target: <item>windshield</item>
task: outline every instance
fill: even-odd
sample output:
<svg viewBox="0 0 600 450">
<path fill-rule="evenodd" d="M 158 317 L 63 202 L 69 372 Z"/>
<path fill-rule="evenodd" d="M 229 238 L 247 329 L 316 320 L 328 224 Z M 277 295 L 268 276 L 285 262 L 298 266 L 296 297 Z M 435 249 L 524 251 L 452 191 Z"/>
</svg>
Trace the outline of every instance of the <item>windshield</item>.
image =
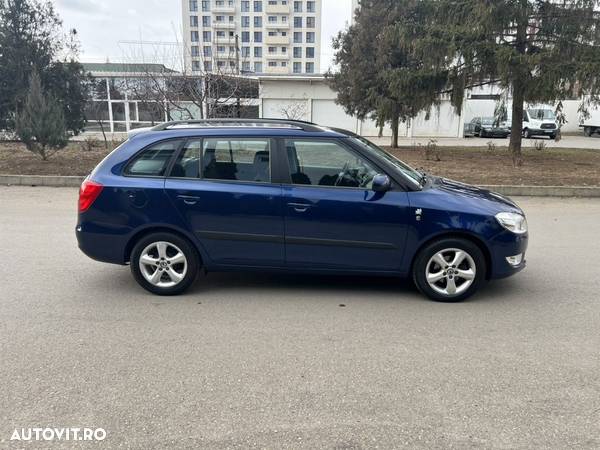
<svg viewBox="0 0 600 450">
<path fill-rule="evenodd" d="M 494 118 L 483 118 L 482 120 L 482 124 L 485 125 L 493 125 L 494 123 Z"/>
<path fill-rule="evenodd" d="M 529 116 L 534 120 L 555 120 L 555 115 L 553 111 L 549 109 L 529 109 L 528 112 Z"/>
<path fill-rule="evenodd" d="M 364 138 L 357 136 L 350 136 L 349 139 L 366 150 L 377 155 L 392 164 L 412 181 L 417 185 L 420 185 L 423 178 L 422 174 L 396 158 L 381 148 Z"/>
</svg>

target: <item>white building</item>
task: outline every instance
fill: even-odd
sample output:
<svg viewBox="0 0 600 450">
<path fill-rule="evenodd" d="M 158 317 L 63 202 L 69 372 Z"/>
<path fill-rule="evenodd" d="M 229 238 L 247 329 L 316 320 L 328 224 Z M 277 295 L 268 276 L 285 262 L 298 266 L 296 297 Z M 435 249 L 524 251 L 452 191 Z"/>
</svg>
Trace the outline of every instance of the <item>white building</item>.
<svg viewBox="0 0 600 450">
<path fill-rule="evenodd" d="M 186 72 L 207 72 L 261 74 L 303 74 L 320 72 L 322 0 L 181 0 L 182 4 L 186 61 Z"/>
<path fill-rule="evenodd" d="M 345 112 L 343 108 L 335 103 L 337 95 L 327 84 L 324 77 L 320 75 L 306 76 L 275 76 L 264 75 L 259 77 L 259 113 L 261 118 L 276 118 L 300 120 L 304 120 L 322 125 L 346 129 L 362 135 L 371 137 L 379 135 L 379 129 L 373 120 L 367 120 L 361 121 Z M 462 117 L 456 113 L 448 100 L 442 100 L 439 107 L 433 107 L 429 114 L 422 113 L 409 124 L 402 124 L 399 131 L 400 137 L 462 137 L 464 125 Z M 383 136 L 391 136 L 391 130 L 387 128 L 383 130 Z"/>
</svg>

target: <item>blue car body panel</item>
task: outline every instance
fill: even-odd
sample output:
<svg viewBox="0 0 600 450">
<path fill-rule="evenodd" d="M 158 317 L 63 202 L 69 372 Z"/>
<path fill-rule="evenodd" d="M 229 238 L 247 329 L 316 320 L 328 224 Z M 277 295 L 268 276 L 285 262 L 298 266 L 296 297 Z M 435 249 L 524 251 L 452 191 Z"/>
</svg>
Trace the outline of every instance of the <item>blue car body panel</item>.
<svg viewBox="0 0 600 450">
<path fill-rule="evenodd" d="M 416 254 L 424 245 L 441 236 L 462 236 L 471 239 L 481 247 L 488 260 L 488 278 L 502 278 L 518 272 L 525 264 L 515 267 L 508 265 L 506 257 L 525 253 L 529 236 L 514 234 L 502 227 L 493 216 L 500 212 L 523 212 L 508 198 L 471 186 L 433 177 L 425 186 L 412 189 L 395 182 L 391 191 L 379 193 L 363 189 L 294 185 L 279 174 L 272 183 L 255 183 L 161 177 L 123 177 L 123 170 L 131 159 L 148 146 L 164 140 L 232 136 L 269 138 L 275 140 L 293 137 L 344 140 L 348 138 L 344 133 L 330 130 L 315 132 L 287 129 L 246 128 L 242 129 L 190 128 L 141 133 L 130 139 L 109 155 L 90 175 L 90 179 L 105 186 L 89 210 L 79 215 L 76 233 L 81 250 L 96 260 L 126 265 L 136 238 L 151 230 L 162 230 L 180 233 L 195 245 L 207 270 L 249 269 L 401 275 L 409 274 Z M 401 180 L 402 174 L 368 155 L 392 180 Z"/>
</svg>

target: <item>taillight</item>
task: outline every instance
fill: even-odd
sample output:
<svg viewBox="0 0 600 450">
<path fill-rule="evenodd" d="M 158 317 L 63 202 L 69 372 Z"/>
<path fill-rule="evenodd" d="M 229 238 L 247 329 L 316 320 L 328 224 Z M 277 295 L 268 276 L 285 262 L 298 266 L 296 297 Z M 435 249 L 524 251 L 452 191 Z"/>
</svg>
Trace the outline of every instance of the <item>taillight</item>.
<svg viewBox="0 0 600 450">
<path fill-rule="evenodd" d="M 104 186 L 94 181 L 87 180 L 82 183 L 79 194 L 79 212 L 82 213 L 88 210 L 100 194 Z"/>
</svg>

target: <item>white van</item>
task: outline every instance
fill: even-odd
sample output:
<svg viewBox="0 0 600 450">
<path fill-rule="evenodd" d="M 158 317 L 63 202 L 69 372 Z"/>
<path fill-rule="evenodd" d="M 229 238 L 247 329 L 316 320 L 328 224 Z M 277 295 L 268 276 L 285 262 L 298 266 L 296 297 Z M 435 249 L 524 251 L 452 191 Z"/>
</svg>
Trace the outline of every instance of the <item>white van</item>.
<svg viewBox="0 0 600 450">
<path fill-rule="evenodd" d="M 533 107 L 524 110 L 523 125 L 523 137 L 530 138 L 534 136 L 547 136 L 554 140 L 559 132 L 559 128 L 556 120 L 556 116 L 553 110 L 547 107 Z"/>
</svg>

